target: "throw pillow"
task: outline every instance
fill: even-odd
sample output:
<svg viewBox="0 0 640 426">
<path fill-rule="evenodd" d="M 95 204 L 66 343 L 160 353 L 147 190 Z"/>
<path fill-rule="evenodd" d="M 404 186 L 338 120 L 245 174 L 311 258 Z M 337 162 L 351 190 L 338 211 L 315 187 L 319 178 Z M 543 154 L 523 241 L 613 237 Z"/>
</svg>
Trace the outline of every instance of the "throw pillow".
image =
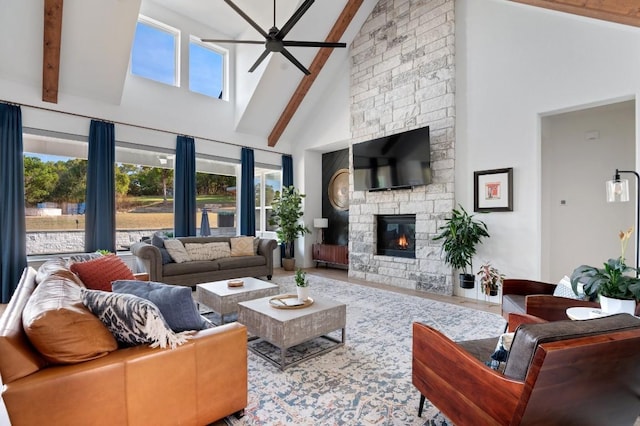
<svg viewBox="0 0 640 426">
<path fill-rule="evenodd" d="M 151 282 L 120 280 L 114 282 L 112 286 L 114 293 L 119 293 L 132 294 L 141 297 L 154 303 L 159 309 L 170 328 L 175 332 L 191 330 L 200 330 L 208 327 L 209 323 L 205 322 L 203 317 L 199 313 L 192 296 L 192 290 L 188 287 Z"/>
<path fill-rule="evenodd" d="M 71 279 L 61 277 L 53 274 L 39 284 L 30 298 L 22 313 L 22 323 L 29 340 L 42 356 L 49 362 L 55 364 L 71 364 L 90 360 L 105 356 L 110 352 L 116 350 L 118 346 L 116 340 L 106 326 L 82 304 L 80 294 L 81 288 Z"/>
<path fill-rule="evenodd" d="M 209 243 L 186 243 L 185 247 L 189 255 L 192 260 L 214 260 L 231 256 L 229 244 L 226 242 L 211 242 Z"/>
<path fill-rule="evenodd" d="M 234 237 L 230 238 L 231 256 L 252 256 L 256 254 L 254 246 L 254 242 L 255 238 L 251 237 L 239 236 L 241 237 Z"/>
<path fill-rule="evenodd" d="M 168 346 L 172 349 L 186 342 L 191 337 L 188 332 L 176 333 L 169 328 L 156 305 L 149 301 L 135 295 L 105 292 L 96 290 L 82 289 L 81 294 L 83 304 L 89 308 L 107 327 L 119 342 L 128 345 L 148 344 L 152 347 L 166 348 Z"/>
<path fill-rule="evenodd" d="M 122 259 L 115 255 L 111 254 L 106 256 L 101 256 L 95 259 L 83 262 L 71 264 L 70 268 L 72 272 L 76 273 L 87 288 L 96 290 L 111 291 L 111 285 L 112 281 L 122 279 L 135 279 L 133 273 Z"/>
<path fill-rule="evenodd" d="M 173 260 L 177 263 L 181 263 L 188 262 L 192 260 L 186 250 L 185 247 L 180 240 L 174 239 L 168 239 L 164 241 L 164 245 Z"/>
<path fill-rule="evenodd" d="M 559 282 L 554 291 L 553 295 L 558 297 L 562 297 L 574 299 L 584 299 L 585 293 L 584 295 L 583 285 L 581 284 L 578 285 L 578 296 L 574 292 L 571 284 L 570 277 L 564 276 Z"/>
<path fill-rule="evenodd" d="M 157 232 L 152 235 L 151 244 L 158 248 L 161 254 L 162 260 L 163 265 L 174 262 L 171 256 L 165 247 L 164 242 L 168 237 L 162 233 Z"/>
</svg>

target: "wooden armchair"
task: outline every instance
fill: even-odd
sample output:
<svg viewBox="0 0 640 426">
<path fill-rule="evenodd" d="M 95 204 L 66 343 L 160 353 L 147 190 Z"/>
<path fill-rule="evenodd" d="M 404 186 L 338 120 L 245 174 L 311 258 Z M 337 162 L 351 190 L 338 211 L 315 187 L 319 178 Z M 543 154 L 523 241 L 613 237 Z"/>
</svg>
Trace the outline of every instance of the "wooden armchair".
<svg viewBox="0 0 640 426">
<path fill-rule="evenodd" d="M 502 316 L 507 320 L 510 313 L 519 313 L 531 315 L 550 321 L 567 320 L 566 309 L 572 307 L 600 307 L 599 303 L 588 301 L 555 296 L 553 294 L 556 288 L 556 284 L 520 279 L 506 279 L 503 281 L 502 294 Z"/>
<path fill-rule="evenodd" d="M 489 359 L 496 342 L 487 340 L 455 343 L 435 329 L 420 323 L 413 323 L 413 344 L 412 381 L 421 394 L 420 413 L 425 397 L 456 425 L 601 425 L 606 424 L 633 425 L 640 413 L 640 326 L 640 320 L 626 313 L 613 316 L 583 321 L 561 321 L 521 325 L 515 333 L 504 373 L 489 368 L 483 362 Z M 479 347 L 487 348 L 488 352 L 478 359 Z"/>
</svg>

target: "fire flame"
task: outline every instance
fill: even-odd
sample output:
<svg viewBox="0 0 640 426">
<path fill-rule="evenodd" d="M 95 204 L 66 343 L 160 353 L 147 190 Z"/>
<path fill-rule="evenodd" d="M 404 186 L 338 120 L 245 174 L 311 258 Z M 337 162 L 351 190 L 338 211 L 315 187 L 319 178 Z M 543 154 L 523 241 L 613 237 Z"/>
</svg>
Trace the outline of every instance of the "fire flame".
<svg viewBox="0 0 640 426">
<path fill-rule="evenodd" d="M 401 249 L 405 249 L 408 247 L 409 243 L 407 238 L 404 234 L 400 236 L 397 243 L 398 245 Z"/>
</svg>

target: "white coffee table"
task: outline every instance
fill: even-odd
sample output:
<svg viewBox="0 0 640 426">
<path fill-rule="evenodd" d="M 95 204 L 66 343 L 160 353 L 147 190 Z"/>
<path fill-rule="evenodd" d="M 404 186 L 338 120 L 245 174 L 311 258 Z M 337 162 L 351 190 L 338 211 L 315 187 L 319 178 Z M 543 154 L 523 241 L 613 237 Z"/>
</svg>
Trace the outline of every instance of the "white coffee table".
<svg viewBox="0 0 640 426">
<path fill-rule="evenodd" d="M 270 297 L 261 298 L 239 303 L 238 321 L 246 326 L 249 333 L 258 336 L 258 340 L 253 340 L 249 346 L 250 350 L 264 359 L 276 365 L 282 370 L 308 359 L 318 356 L 345 344 L 346 315 L 346 304 L 326 298 L 313 296 L 314 303 L 310 306 L 298 309 L 277 309 L 269 304 Z M 333 343 L 328 348 L 317 351 L 287 364 L 286 359 L 287 349 L 308 341 L 320 337 Z M 260 338 L 280 349 L 279 359 L 275 359 L 257 349 Z M 336 339 L 326 334 L 337 330 L 341 330 L 341 339 Z"/>
<path fill-rule="evenodd" d="M 195 298 L 197 303 L 204 305 L 220 315 L 221 324 L 224 324 L 225 316 L 238 312 L 238 303 L 258 298 L 277 295 L 279 291 L 278 285 L 274 284 L 251 277 L 240 278 L 245 284 L 241 287 L 228 287 L 228 280 L 223 280 L 214 282 L 204 283 L 196 285 L 196 294 Z"/>
<path fill-rule="evenodd" d="M 611 315 L 603 312 L 599 308 L 595 307 L 570 307 L 572 308 L 567 308 L 566 313 L 568 317 L 572 320 L 583 320 L 603 317 Z"/>
</svg>

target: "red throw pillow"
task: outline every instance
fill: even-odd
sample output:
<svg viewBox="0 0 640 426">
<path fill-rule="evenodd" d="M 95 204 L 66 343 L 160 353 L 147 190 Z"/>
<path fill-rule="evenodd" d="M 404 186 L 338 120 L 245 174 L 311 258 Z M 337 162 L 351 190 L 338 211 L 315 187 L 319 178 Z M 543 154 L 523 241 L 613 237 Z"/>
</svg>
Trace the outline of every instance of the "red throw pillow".
<svg viewBox="0 0 640 426">
<path fill-rule="evenodd" d="M 134 280 L 135 276 L 126 264 L 117 256 L 112 254 L 91 260 L 72 264 L 70 268 L 72 272 L 76 273 L 80 278 L 86 287 L 90 289 L 106 291 L 112 291 L 112 281 L 119 280 Z"/>
</svg>

